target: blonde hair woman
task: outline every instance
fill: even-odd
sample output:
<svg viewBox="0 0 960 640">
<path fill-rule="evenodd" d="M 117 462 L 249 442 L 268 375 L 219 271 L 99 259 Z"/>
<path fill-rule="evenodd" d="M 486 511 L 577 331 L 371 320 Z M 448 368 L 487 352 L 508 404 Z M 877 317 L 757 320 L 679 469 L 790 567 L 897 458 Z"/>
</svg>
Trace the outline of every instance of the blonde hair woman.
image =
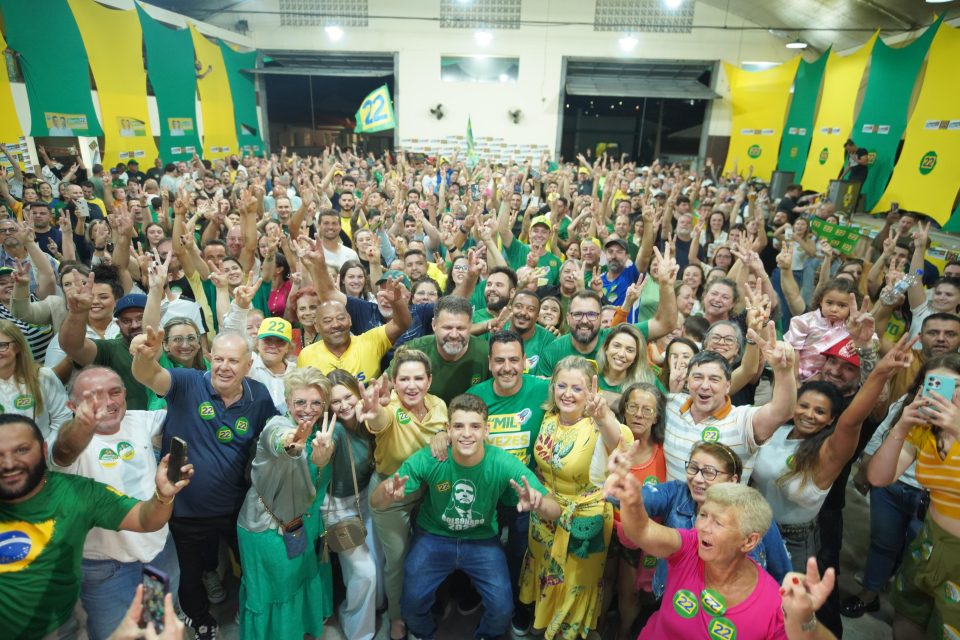
<svg viewBox="0 0 960 640">
<path fill-rule="evenodd" d="M 330 477 L 327 466 L 333 452 L 332 444 L 334 421 L 327 412 L 331 389 L 330 381 L 315 368 L 308 367 L 289 373 L 284 381 L 289 413 L 269 419 L 259 438 L 251 472 L 251 485 L 239 514 L 237 528 L 241 559 L 244 570 L 240 590 L 240 638 L 303 638 L 306 633 L 317 638 L 323 635 L 323 621 L 333 613 L 331 572 L 327 554 L 316 553 L 325 530 L 321 511 Z"/>
<path fill-rule="evenodd" d="M 601 489 L 590 481 L 590 465 L 597 443 L 601 441 L 608 452 L 634 440 L 630 429 L 619 422 L 598 390 L 598 379 L 593 364 L 578 355 L 562 358 L 555 368 L 544 408 L 546 412 L 534 449 L 534 458 L 543 483 L 564 510 L 556 522 L 542 519 L 535 513 L 531 513 L 528 554 L 521 577 L 520 602 L 534 605 L 533 629 L 549 640 L 583 638 L 596 629 L 601 607 L 602 580 L 608 547 L 613 529 L 613 506 L 604 501 Z"/>
<path fill-rule="evenodd" d="M 17 414 L 33 418 L 37 423 L 45 438 L 73 417 L 66 405 L 67 394 L 60 380 L 52 370 L 41 366 L 34 361 L 30 348 L 24 335 L 15 324 L 7 320 L 0 320 L 0 413 Z"/>
<path fill-rule="evenodd" d="M 606 337 L 597 353 L 598 387 L 612 409 L 616 408 L 620 401 L 622 390 L 636 382 L 660 385 L 648 362 L 647 353 L 647 343 L 640 331 L 635 326 L 628 324 L 615 325 Z M 661 388 L 662 394 L 667 392 Z"/>
</svg>

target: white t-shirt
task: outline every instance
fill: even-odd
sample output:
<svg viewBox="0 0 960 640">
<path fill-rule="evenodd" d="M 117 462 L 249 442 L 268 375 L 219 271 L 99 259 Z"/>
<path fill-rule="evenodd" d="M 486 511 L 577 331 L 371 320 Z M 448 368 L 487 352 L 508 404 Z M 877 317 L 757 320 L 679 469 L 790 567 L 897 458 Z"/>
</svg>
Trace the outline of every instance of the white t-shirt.
<svg viewBox="0 0 960 640">
<path fill-rule="evenodd" d="M 86 448 L 69 467 L 60 467 L 53 458 L 54 443 L 58 434 L 54 432 L 49 439 L 49 461 L 52 469 L 85 477 L 107 484 L 132 497 L 142 500 L 152 499 L 156 486 L 157 462 L 153 440 L 161 434 L 167 411 L 132 411 L 128 410 L 117 433 L 109 435 L 95 434 Z M 168 528 L 165 524 L 159 531 L 147 533 L 118 532 L 97 528 L 91 529 L 85 541 L 83 558 L 96 560 L 115 560 L 121 562 L 150 562 L 161 552 L 167 540 Z"/>
<path fill-rule="evenodd" d="M 67 356 L 60 346 L 59 341 L 59 334 L 56 334 L 47 347 L 44 362 L 44 366 L 53 368 L 62 362 Z M 86 328 L 85 338 L 92 340 L 107 339 L 112 339 L 120 335 L 120 329 L 116 319 L 112 319 L 102 336 L 89 325 Z"/>
<path fill-rule="evenodd" d="M 752 478 L 754 487 L 762 493 L 773 511 L 774 520 L 779 524 L 790 525 L 808 524 L 815 519 L 830 490 L 818 488 L 811 476 L 804 484 L 800 475 L 794 476 L 784 483 L 778 483 L 779 478 L 788 472 L 793 457 L 802 439 L 787 439 L 794 426 L 786 425 L 777 429 L 769 440 L 760 448 L 755 460 Z"/>
<path fill-rule="evenodd" d="M 354 250 L 347 247 L 341 243 L 336 251 L 330 251 L 324 247 L 324 254 L 327 265 L 334 266 L 337 270 L 341 267 L 343 263 L 349 260 L 359 260 L 359 256 Z"/>
<path fill-rule="evenodd" d="M 24 384 L 18 384 L 12 376 L 8 379 L 0 379 L 0 413 L 15 414 L 32 418 L 36 421 L 45 438 L 72 418 L 72 414 L 66 406 L 67 394 L 63 385 L 51 368 L 41 367 L 39 371 L 40 392 L 43 399 L 43 412 L 35 416 L 36 401 Z"/>
<path fill-rule="evenodd" d="M 284 373 L 279 375 L 275 374 L 268 369 L 258 353 L 254 353 L 252 365 L 247 377 L 260 382 L 266 386 L 277 409 L 282 414 L 287 412 L 287 406 L 285 396 L 284 379 L 286 374 L 296 368 L 296 363 L 288 361 L 286 363 L 286 369 Z"/>
</svg>

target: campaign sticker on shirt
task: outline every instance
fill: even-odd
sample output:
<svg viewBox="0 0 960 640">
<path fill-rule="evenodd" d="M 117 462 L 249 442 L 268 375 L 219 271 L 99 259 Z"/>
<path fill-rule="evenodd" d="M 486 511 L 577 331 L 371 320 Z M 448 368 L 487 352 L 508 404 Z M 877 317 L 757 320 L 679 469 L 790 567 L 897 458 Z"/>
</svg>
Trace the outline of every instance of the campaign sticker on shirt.
<svg viewBox="0 0 960 640">
<path fill-rule="evenodd" d="M 725 599 L 717 591 L 710 589 L 706 589 L 701 592 L 700 600 L 705 610 L 713 616 L 721 616 L 726 612 Z"/>
<path fill-rule="evenodd" d="M 712 618 L 708 625 L 708 632 L 711 640 L 736 640 L 737 636 L 737 630 L 735 626 L 729 619 L 722 617 Z"/>
<path fill-rule="evenodd" d="M 233 431 L 229 427 L 225 426 L 218 429 L 216 436 L 219 442 L 224 443 L 228 443 L 232 441 L 234 437 Z"/>
<path fill-rule="evenodd" d="M 398 408 L 396 411 L 396 416 L 397 422 L 401 425 L 408 425 L 411 421 L 411 417 L 402 409 Z"/>
<path fill-rule="evenodd" d="M 786 458 L 786 467 L 792 470 L 795 469 L 795 455 L 792 454 Z"/>
<path fill-rule="evenodd" d="M 945 583 L 944 588 L 946 599 L 951 602 L 956 603 L 960 602 L 960 586 L 953 581 L 947 580 Z"/>
<path fill-rule="evenodd" d="M 201 418 L 208 421 L 213 419 L 215 416 L 215 411 L 213 406 L 211 402 L 207 401 L 199 405 L 198 409 L 198 413 Z"/>
<path fill-rule="evenodd" d="M 701 439 L 705 442 L 719 442 L 720 438 L 720 432 L 718 428 L 714 427 L 708 427 L 702 430 Z"/>
<path fill-rule="evenodd" d="M 645 486 L 654 486 L 660 483 L 656 475 L 652 475 L 648 476 L 644 479 L 642 484 Z"/>
<path fill-rule="evenodd" d="M 479 384 L 481 381 L 480 375 L 478 374 L 471 377 L 471 386 L 474 385 Z"/>
<path fill-rule="evenodd" d="M 135 454 L 135 450 L 134 446 L 130 443 L 125 441 L 121 441 L 117 446 L 117 452 L 120 458 L 126 461 L 131 460 Z"/>
<path fill-rule="evenodd" d="M 686 619 L 691 619 L 696 616 L 699 608 L 696 596 L 689 590 L 682 589 L 677 591 L 673 599 L 673 605 L 677 614 Z"/>
<path fill-rule="evenodd" d="M 657 556 L 644 555 L 642 559 L 642 566 L 648 569 L 656 567 L 657 563 Z"/>
<path fill-rule="evenodd" d="M 35 406 L 35 401 L 32 395 L 26 394 L 21 394 L 16 397 L 14 403 L 15 408 L 19 410 L 31 409 Z"/>
<path fill-rule="evenodd" d="M 119 460 L 119 455 L 113 450 L 109 448 L 104 448 L 99 452 L 98 459 L 100 464 L 105 468 L 111 468 L 117 465 Z"/>
<path fill-rule="evenodd" d="M 238 418 L 234 426 L 234 430 L 239 434 L 246 433 L 249 427 L 249 422 L 246 417 Z"/>
<path fill-rule="evenodd" d="M 960 640 L 960 631 L 956 628 L 950 625 L 945 623 L 943 626 L 943 630 L 944 632 L 943 636 L 945 640 Z"/>
</svg>

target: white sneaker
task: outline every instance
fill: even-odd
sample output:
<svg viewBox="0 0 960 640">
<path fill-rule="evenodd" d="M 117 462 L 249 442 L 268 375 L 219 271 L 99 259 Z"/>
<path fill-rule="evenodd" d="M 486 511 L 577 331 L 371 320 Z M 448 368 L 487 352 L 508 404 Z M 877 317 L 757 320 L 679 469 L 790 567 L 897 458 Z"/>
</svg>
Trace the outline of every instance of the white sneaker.
<svg viewBox="0 0 960 640">
<path fill-rule="evenodd" d="M 211 571 L 202 573 L 202 582 L 208 598 L 208 601 L 212 604 L 218 604 L 223 603 L 226 599 L 227 595 L 219 575 L 216 571 Z"/>
</svg>

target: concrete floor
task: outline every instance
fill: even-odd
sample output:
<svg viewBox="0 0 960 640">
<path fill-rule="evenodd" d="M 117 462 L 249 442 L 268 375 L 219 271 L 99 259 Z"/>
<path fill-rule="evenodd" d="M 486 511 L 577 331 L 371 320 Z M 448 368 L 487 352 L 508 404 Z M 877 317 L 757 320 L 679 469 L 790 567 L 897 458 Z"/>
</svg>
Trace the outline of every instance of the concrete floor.
<svg viewBox="0 0 960 640">
<path fill-rule="evenodd" d="M 854 579 L 854 574 L 862 569 L 862 563 L 866 557 L 869 538 L 869 502 L 855 490 L 851 482 L 847 489 L 847 504 L 845 512 L 844 542 L 841 559 L 840 585 L 843 598 L 858 592 L 859 586 Z M 881 609 L 877 612 L 855 620 L 844 618 L 844 640 L 885 640 L 892 637 L 891 626 L 893 615 L 892 606 L 881 596 Z M 232 640 L 239 638 L 239 630 L 234 621 L 237 610 L 237 582 L 231 575 L 226 584 L 230 596 L 225 603 L 214 607 L 214 613 L 221 622 L 221 638 Z M 453 611 L 441 624 L 437 640 L 462 640 L 471 638 L 481 612 L 464 617 Z M 325 626 L 324 640 L 348 640 L 341 631 L 334 617 Z M 388 628 L 382 624 L 374 640 L 388 640 Z M 603 636 L 603 640 L 610 640 L 614 634 L 610 633 Z"/>
</svg>

